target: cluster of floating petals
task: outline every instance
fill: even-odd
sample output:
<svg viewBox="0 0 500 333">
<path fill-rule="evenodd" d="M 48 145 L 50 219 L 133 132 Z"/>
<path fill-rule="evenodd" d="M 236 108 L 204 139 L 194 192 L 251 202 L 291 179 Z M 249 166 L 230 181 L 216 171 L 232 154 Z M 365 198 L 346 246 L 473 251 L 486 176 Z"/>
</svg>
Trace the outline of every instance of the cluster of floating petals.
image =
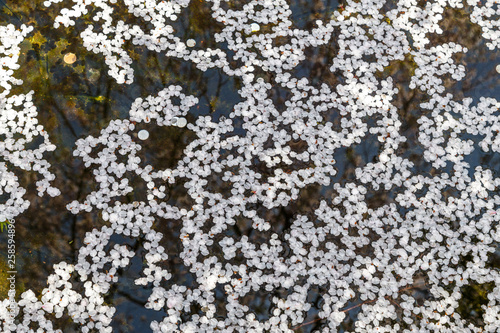
<svg viewBox="0 0 500 333">
<path fill-rule="evenodd" d="M 51 182 L 55 179 L 55 175 L 49 170 L 51 166 L 47 161 L 43 159 L 45 153 L 53 151 L 56 147 L 50 142 L 48 134 L 42 125 L 38 124 L 38 111 L 33 102 L 34 91 L 15 95 L 11 93 L 13 85 L 22 85 L 23 81 L 15 77 L 14 73 L 19 67 L 20 44 L 33 29 L 24 25 L 19 30 L 14 25 L 0 26 L 0 136 L 2 140 L 0 144 L 0 194 L 3 198 L 0 202 L 0 221 L 14 218 L 26 210 L 29 206 L 30 202 L 22 198 L 27 190 L 20 186 L 17 176 L 12 170 L 11 165 L 22 170 L 32 170 L 43 176 L 36 184 L 38 193 L 41 197 L 45 192 L 52 196 L 60 195 L 60 190 L 52 186 Z M 29 148 L 36 139 L 42 141 L 37 148 Z"/>
<path fill-rule="evenodd" d="M 156 94 L 134 100 L 128 118 L 111 121 L 98 135 L 78 139 L 73 155 L 92 169 L 97 189 L 81 201 L 70 202 L 66 208 L 75 214 L 98 209 L 106 226 L 88 232 L 75 264 L 58 263 L 39 299 L 32 291 L 24 292 L 14 315 L 26 319 L 9 324 L 8 301 L 0 305 L 3 332 L 22 332 L 36 323 L 47 332 L 58 331 L 48 319 L 66 314 L 82 326 L 82 332 L 112 332 L 110 324 L 116 309 L 102 298 L 120 280 L 117 272 L 128 265 L 135 254 L 127 244 L 109 246 L 113 234 L 143 238 L 145 264 L 135 283 L 151 289 L 146 308 L 161 312 L 165 317 L 150 324 L 153 332 L 291 332 L 304 323 L 312 306 L 309 291 L 321 290 L 322 303 L 316 318 L 322 319 L 322 332 L 337 332 L 353 304 L 359 304 L 355 332 L 495 332 L 500 324 L 500 272 L 485 263 L 500 241 L 499 177 L 485 166 L 472 168 L 465 159 L 477 149 L 500 153 L 500 103 L 492 98 L 458 100 L 445 92 L 444 79 L 462 80 L 467 68 L 455 62 L 455 55 L 468 50 L 455 42 L 431 45 L 429 35 L 443 33 L 440 24 L 445 8 L 471 7 L 470 21 L 480 26 L 491 50 L 499 46 L 498 4 L 492 1 L 434 0 L 418 6 L 416 1 L 402 0 L 387 11 L 384 0 L 349 1 L 327 21 L 318 20 L 310 30 L 293 29 L 291 10 L 286 0 L 251 0 L 239 9 L 228 9 L 224 0 L 209 0 L 213 18 L 225 26 L 214 38 L 222 47 L 215 49 L 205 48 L 193 39 L 183 40 L 176 36 L 172 24 L 189 4 L 189 0 L 151 1 L 123 0 L 129 14 L 149 22 L 150 32 L 113 16 L 114 0 L 73 0 L 56 18 L 54 27 L 71 26 L 91 9 L 96 26 L 89 24 L 80 34 L 85 48 L 104 57 L 110 74 L 119 83 L 133 83 L 132 59 L 125 48 L 127 40 L 167 56 L 194 63 L 202 72 L 212 67 L 241 79 L 240 99 L 229 116 L 216 120 L 190 111 L 199 101 L 172 84 Z M 422 158 L 437 169 L 433 176 L 419 174 L 410 160 L 397 152 L 407 139 L 402 133 L 403 120 L 394 102 L 398 89 L 392 78 L 377 75 L 393 62 L 411 57 L 416 65 L 407 89 L 418 89 L 429 97 L 420 106 L 418 142 L 423 147 Z M 174 168 L 158 169 L 140 158 L 141 146 L 150 139 L 148 124 L 193 131 L 195 138 L 185 147 L 182 158 Z M 301 214 L 293 217 L 290 228 L 279 235 L 261 211 L 283 208 L 295 202 L 308 184 L 331 188 L 335 195 L 321 200 L 313 215 Z M 331 44 L 335 38 L 340 49 L 328 67 L 344 78 L 336 87 L 294 76 L 293 71 L 305 58 L 305 49 Z M 377 138 L 380 147 L 377 158 L 355 169 L 355 182 L 331 183 L 337 172 L 335 153 L 361 143 L 371 135 Z M 155 225 L 164 219 L 180 221 L 180 258 L 194 277 L 195 288 L 182 285 L 162 263 L 170 259 Z M 458 314 L 461 288 L 472 283 L 494 283 L 484 309 L 483 328 L 469 322 Z M 258 318 L 245 297 L 259 291 L 271 294 L 278 289 L 287 291 L 269 298 L 269 316 Z M 26 206 L 15 177 L 0 163 L 1 189 L 12 195 L 12 205 Z M 172 184 L 183 184 L 194 205 L 183 210 L 166 201 Z M 368 190 L 395 191 L 394 201 L 374 209 L 367 204 Z M 241 218 L 251 220 L 251 227 L 264 241 L 226 233 Z M 125 197 L 133 191 L 130 177 L 139 177 L 148 188 L 146 200 L 130 202 Z M 289 97 L 279 110 L 270 96 L 274 85 L 289 91 Z M 425 285 L 431 297 L 421 303 L 411 291 L 417 285 Z M 221 180 L 232 194 L 218 193 L 208 185 L 213 176 Z M 225 318 L 216 314 L 218 287 L 224 291 Z M 32 108 L 29 95 L 7 99 L 12 104 Z M 254 75 L 255 69 L 273 73 L 273 83 Z M 227 50 L 244 65 L 232 67 Z M 236 119 L 242 120 L 243 134 L 235 134 Z M 4 87 L 17 82 L 10 77 L 0 82 Z M 299 140 L 305 148 L 298 152 L 292 145 Z M 55 192 L 47 183 L 41 183 L 42 190 Z M 47 0 L 47 7 L 63 0 Z M 83 285 L 71 281 L 74 273 Z M 202 308 L 202 313 L 191 313 L 193 308 Z M 443 195 L 452 188 L 456 195 Z M 2 111 L 1 117 L 9 117 L 9 111 Z M 331 118 L 342 119 L 333 125 Z M 464 266 L 462 258 L 471 258 Z M 470 136 L 481 137 L 476 143 Z M 42 163 L 38 170 L 48 170 Z"/>
</svg>

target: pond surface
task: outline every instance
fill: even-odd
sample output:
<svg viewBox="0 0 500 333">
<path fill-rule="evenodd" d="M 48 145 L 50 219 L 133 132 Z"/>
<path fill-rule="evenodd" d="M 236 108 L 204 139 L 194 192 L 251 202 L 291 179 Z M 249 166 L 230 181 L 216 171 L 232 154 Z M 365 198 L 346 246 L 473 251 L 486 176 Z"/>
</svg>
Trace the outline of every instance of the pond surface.
<svg viewBox="0 0 500 333">
<path fill-rule="evenodd" d="M 63 261 L 75 264 L 86 233 L 109 223 L 104 221 L 99 209 L 74 215 L 65 207 L 75 200 L 82 202 L 97 187 L 92 170 L 86 167 L 81 159 L 73 155 L 77 140 L 89 136 L 98 137 L 111 120 L 128 118 L 131 105 L 137 98 L 154 95 L 170 85 L 181 85 L 184 94 L 197 97 L 199 101 L 186 117 L 190 123 L 200 116 L 209 116 L 215 123 L 227 118 L 242 99 L 237 91 L 243 86 L 240 78 L 228 75 L 219 69 L 200 70 L 191 62 L 167 57 L 140 46 L 128 45 L 135 77 L 132 84 L 119 84 L 110 76 L 103 56 L 89 52 L 83 47 L 79 33 L 84 27 L 86 18 L 77 19 L 75 28 L 53 28 L 53 21 L 62 6 L 45 7 L 42 1 L 0 1 L 0 24 L 29 25 L 35 28 L 21 45 L 21 67 L 15 75 L 25 83 L 12 89 L 14 94 L 34 90 L 34 103 L 38 109 L 38 118 L 57 148 L 54 152 L 44 155 L 56 177 L 53 184 L 63 192 L 58 197 L 38 196 L 35 183 L 39 175 L 35 172 L 12 168 L 22 187 L 27 189 L 26 198 L 31 206 L 16 219 L 17 279 L 17 294 L 29 289 L 39 292 L 46 286 L 48 276 L 53 273 L 53 265 Z M 336 172 L 329 185 L 311 184 L 300 190 L 299 197 L 287 206 L 270 209 L 256 202 L 252 208 L 273 227 L 269 234 L 257 232 L 247 218 L 238 218 L 236 224 L 214 239 L 216 244 L 226 236 L 248 236 L 253 243 L 263 242 L 275 231 L 283 241 L 297 215 L 313 216 L 322 199 L 331 202 L 336 195 L 333 184 L 361 183 L 357 180 L 355 170 L 377 160 L 382 147 L 376 135 L 366 134 L 361 143 L 335 150 Z M 446 9 L 442 23 L 444 34 L 429 36 L 433 45 L 452 41 L 467 47 L 468 52 L 454 54 L 454 61 L 466 67 L 466 78 L 457 82 L 449 77 L 444 78 L 444 87 L 457 101 L 470 96 L 476 105 L 481 97 L 500 98 L 500 75 L 494 69 L 500 62 L 500 52 L 487 50 L 479 27 L 471 23 L 466 9 Z M 161 321 L 167 313 L 144 308 L 152 290 L 151 286 L 138 286 L 133 282 L 145 267 L 144 239 L 114 234 L 108 246 L 127 244 L 135 253 L 129 266 L 118 271 L 120 279 L 105 296 L 105 303 L 117 308 L 112 322 L 113 332 L 149 332 L 151 320 Z M 428 101 L 428 95 L 418 89 L 408 88 L 415 63 L 409 57 L 404 61 L 394 61 L 377 75 L 381 78 L 391 76 L 399 92 L 393 102 L 403 123 L 401 130 L 407 141 L 399 146 L 398 155 L 413 162 L 412 172 L 427 176 L 451 172 L 451 163 L 439 171 L 421 157 L 424 149 L 418 140 L 419 128 L 418 120 L 422 115 L 421 103 Z M 153 124 L 137 123 L 134 136 L 145 128 L 150 137 L 141 143 L 140 158 L 158 169 L 175 168 L 182 159 L 184 150 L 197 136 L 189 127 L 166 127 Z M 203 1 L 195 0 L 183 11 L 174 25 L 175 35 L 185 40 L 193 39 L 200 48 L 214 47 L 217 43 L 213 36 L 223 28 L 212 18 L 210 7 Z M 314 86 L 324 82 L 333 87 L 344 82 L 346 77 L 329 69 L 339 50 L 338 41 L 334 36 L 329 44 L 305 50 L 306 59 L 290 72 L 296 78 L 307 78 Z M 170 258 L 161 264 L 173 275 L 164 288 L 177 284 L 196 289 L 196 278 L 179 256 L 181 249 L 180 237 L 182 225 L 178 220 L 158 219 L 154 229 L 164 235 L 160 243 Z M 316 20 L 327 21 L 341 5 L 336 1 L 289 1 L 294 28 L 312 30 Z M 260 321 L 268 320 L 273 310 L 272 297 L 286 297 L 289 291 L 283 287 L 270 292 L 262 290 L 249 292 L 243 301 Z M 473 285 L 464 292 L 461 306 L 462 316 L 481 325 L 481 307 L 490 286 Z M 326 326 L 318 316 L 323 304 L 321 286 L 308 291 L 308 300 L 312 305 L 302 324 L 291 328 L 298 332 L 311 332 Z M 476 149 L 464 159 L 473 171 L 476 166 L 487 166 L 496 177 L 500 177 L 500 154 Z M 402 189 L 397 187 L 388 190 L 368 188 L 366 199 L 369 208 L 375 209 L 393 202 Z M 189 210 L 194 203 L 183 182 L 172 184 L 165 201 L 173 206 Z M 290 92 L 275 83 L 273 74 L 262 71 L 259 75 L 274 86 L 269 95 L 278 110 L 284 110 L 286 101 L 290 99 Z M 138 177 L 129 179 L 134 190 L 121 201 L 129 203 L 147 200 L 148 186 Z M 352 330 L 363 300 L 353 297 L 345 308 L 351 308 L 339 331 Z M 232 186 L 215 174 L 207 185 L 211 192 L 230 198 Z M 217 308 L 216 316 L 223 318 L 226 313 L 224 287 L 219 283 L 215 289 Z M 54 320 L 67 332 L 78 332 L 80 327 L 67 316 Z M 137 19 L 127 14 L 124 6 L 115 5 L 116 13 L 127 18 L 127 23 L 134 24 Z M 257 163 L 252 167 L 263 175 L 271 176 L 273 171 L 263 163 Z M 232 135 L 244 135 L 243 120 L 235 119 Z M 424 300 L 431 296 L 425 285 L 412 295 Z M 489 258 L 489 265 L 499 269 L 499 251 Z M 0 248 L 6 253 L 7 236 L 4 231 L 0 236 Z M 7 284 L 0 286 L 0 299 L 7 297 Z M 293 143 L 298 152 L 305 149 L 300 139 Z M 328 121 L 337 124 L 341 121 L 338 115 L 332 114 Z M 229 1 L 228 6 L 240 7 L 242 1 Z M 204 308 L 191 308 L 192 313 L 203 314 Z M 76 61 L 65 61 L 70 54 L 75 54 Z M 224 261 L 222 248 L 218 248 L 220 261 Z M 287 167 L 289 172 L 302 166 L 292 165 Z M 34 140 L 29 148 L 34 148 L 41 143 Z M 389 1 L 386 6 L 388 11 L 394 4 Z M 405 208 L 398 208 L 400 214 L 405 214 Z M 471 140 L 478 142 L 478 138 L 470 135 Z M 448 195 L 457 195 L 451 188 Z M 0 262 L 5 269 L 5 257 Z"/>
</svg>

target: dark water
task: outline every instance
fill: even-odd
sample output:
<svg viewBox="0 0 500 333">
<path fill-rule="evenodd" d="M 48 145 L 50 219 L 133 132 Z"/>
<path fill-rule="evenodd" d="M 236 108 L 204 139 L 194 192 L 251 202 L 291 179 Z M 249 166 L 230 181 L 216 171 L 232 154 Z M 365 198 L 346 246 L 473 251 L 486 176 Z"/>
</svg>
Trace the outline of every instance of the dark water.
<svg viewBox="0 0 500 333">
<path fill-rule="evenodd" d="M 91 172 L 72 153 L 76 140 L 89 135 L 98 136 L 101 129 L 106 127 L 110 120 L 127 118 L 131 104 L 136 98 L 156 94 L 165 87 L 174 84 L 182 86 L 185 94 L 199 97 L 199 107 L 189 117 L 208 115 L 215 120 L 228 115 L 240 100 L 237 91 L 241 84 L 237 78 L 229 77 L 218 70 L 200 71 L 191 63 L 165 57 L 141 47 L 131 48 L 136 81 L 130 85 L 119 85 L 109 76 L 102 56 L 90 53 L 84 49 L 78 32 L 84 24 L 83 20 L 77 20 L 76 29 L 63 28 L 53 29 L 52 24 L 58 5 L 46 9 L 40 1 L 0 1 L 0 24 L 12 23 L 18 26 L 22 23 L 34 26 L 34 30 L 22 45 L 21 69 L 15 75 L 24 80 L 24 85 L 13 89 L 13 93 L 25 93 L 33 88 L 40 122 L 50 134 L 51 140 L 57 147 L 56 151 L 44 156 L 52 165 L 56 177 L 55 186 L 62 190 L 62 195 L 55 198 L 36 196 L 35 184 L 37 173 L 15 170 L 22 186 L 28 189 L 26 197 L 31 203 L 30 209 L 16 218 L 18 294 L 30 288 L 38 294 L 46 285 L 46 279 L 52 272 L 52 265 L 63 261 L 75 263 L 86 232 L 104 225 L 99 212 L 72 214 L 64 207 L 73 200 L 81 201 L 96 187 Z M 431 37 L 431 44 L 455 41 L 471 50 L 466 54 L 457 54 L 454 59 L 467 67 L 467 77 L 459 83 L 446 78 L 445 88 L 459 100 L 469 96 L 477 103 L 480 96 L 500 98 L 499 74 L 494 69 L 500 62 L 500 52 L 488 51 L 480 35 L 480 29 L 466 20 L 465 10 L 447 10 L 442 24 L 445 34 Z M 137 251 L 131 265 L 119 272 L 121 281 L 106 296 L 106 301 L 117 309 L 112 325 L 115 332 L 150 332 L 149 323 L 153 320 L 162 321 L 165 312 L 144 309 L 144 305 L 151 292 L 151 288 L 136 286 L 134 281 L 143 267 L 144 253 L 141 239 L 114 236 L 109 245 L 128 243 Z M 393 62 L 379 77 L 392 76 L 400 91 L 395 102 L 404 125 L 402 134 L 409 139 L 397 153 L 415 163 L 413 172 L 430 176 L 439 172 L 421 158 L 423 149 L 418 140 L 418 118 L 423 114 L 419 105 L 428 97 L 420 91 L 408 89 L 412 67 L 406 62 Z M 150 134 L 141 152 L 142 159 L 159 168 L 173 167 L 181 159 L 183 149 L 195 136 L 190 130 L 147 126 Z M 287 207 L 260 211 L 279 233 L 285 234 L 295 214 L 311 214 L 321 199 L 330 199 L 333 192 L 330 187 L 311 185 L 303 190 L 298 200 Z M 213 34 L 221 29 L 210 16 L 209 7 L 202 2 L 194 1 L 175 24 L 177 37 L 194 39 L 207 47 L 214 45 Z M 342 184 L 355 181 L 354 169 L 376 160 L 380 147 L 376 137 L 367 135 L 361 144 L 338 150 L 335 157 L 337 173 L 332 180 Z M 314 83 L 326 82 L 333 86 L 343 80 L 328 69 L 338 49 L 335 36 L 329 45 L 305 50 L 307 60 L 294 70 L 294 76 L 307 78 Z M 161 245 L 166 246 L 169 259 L 165 264 L 174 275 L 169 282 L 194 287 L 195 280 L 178 255 L 180 250 L 178 239 L 181 226 L 177 221 L 162 220 L 157 223 L 156 230 L 165 234 Z M 295 27 L 311 30 L 316 19 L 326 20 L 339 5 L 337 1 L 294 0 L 291 5 Z M 287 290 L 277 290 L 273 293 L 259 292 L 249 293 L 245 302 L 261 321 L 267 319 L 272 310 L 270 299 L 275 295 L 287 295 Z M 307 298 L 313 305 L 304 321 L 307 325 L 297 328 L 296 332 L 308 332 L 322 327 L 324 321 L 318 320 L 317 314 L 322 305 L 321 290 L 312 288 Z M 500 176 L 500 154 L 484 153 L 478 147 L 466 159 L 472 170 L 479 165 L 488 165 L 496 176 Z M 478 307 L 484 301 L 478 293 L 482 286 L 464 292 L 463 316 L 473 321 L 479 320 Z M 391 202 L 401 189 L 396 188 L 390 191 L 371 191 L 367 196 L 370 207 L 375 208 Z M 181 207 L 188 207 L 193 203 L 180 182 L 171 188 L 169 202 Z M 226 234 L 247 235 L 257 240 L 262 236 L 253 232 L 249 222 L 241 219 Z M 353 307 L 344 321 L 344 329 L 352 328 L 360 309 L 361 300 L 352 300 L 347 307 Z M 271 97 L 279 109 L 289 95 L 276 85 Z M 146 191 L 144 184 L 136 181 L 134 193 L 127 200 L 142 200 Z M 212 179 L 212 191 L 230 195 L 221 179 Z M 79 327 L 63 316 L 59 321 L 66 332 L 77 332 Z M 77 61 L 71 65 L 64 63 L 63 56 L 69 52 L 76 53 Z M 0 249 L 6 254 L 6 233 L 0 234 Z M 223 286 L 217 285 L 216 298 L 224 303 Z M 498 258 L 492 255 L 490 264 L 499 268 Z M 6 296 L 6 286 L 1 286 L 2 298 Z M 237 126 L 234 132 L 239 135 L 244 130 Z M 223 315 L 225 310 L 221 304 L 218 315 Z M 273 78 L 268 75 L 265 79 L 272 82 Z M 427 297 L 424 289 L 421 298 Z M 203 310 L 193 309 L 194 314 Z"/>
</svg>

